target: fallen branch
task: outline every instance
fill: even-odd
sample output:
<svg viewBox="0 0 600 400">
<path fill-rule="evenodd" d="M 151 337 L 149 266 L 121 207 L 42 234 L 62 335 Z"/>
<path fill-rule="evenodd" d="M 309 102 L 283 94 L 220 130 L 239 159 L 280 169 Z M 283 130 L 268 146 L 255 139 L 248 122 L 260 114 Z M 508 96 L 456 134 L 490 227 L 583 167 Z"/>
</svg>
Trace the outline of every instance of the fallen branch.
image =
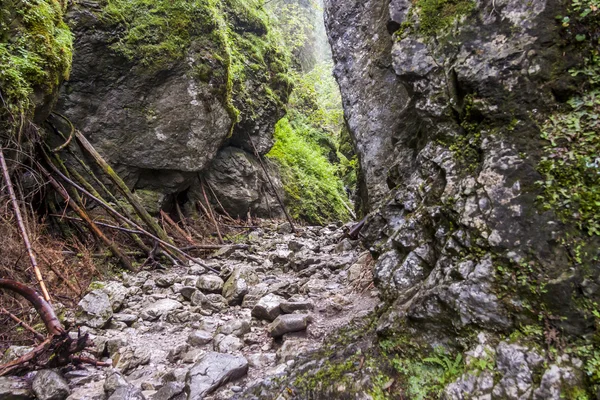
<svg viewBox="0 0 600 400">
<path fill-rule="evenodd" d="M 81 145 L 83 149 L 91 155 L 98 165 L 109 177 L 133 207 L 139 216 L 157 236 L 161 238 L 164 242 L 171 243 L 171 239 L 166 233 L 150 215 L 144 207 L 138 201 L 128 187 L 89 142 L 82 133 L 76 130 L 75 134 L 78 141 Z"/>
<path fill-rule="evenodd" d="M 43 322 L 49 335 L 45 340 L 28 353 L 10 362 L 0 366 L 0 376 L 3 376 L 29 370 L 55 368 L 67 365 L 75 361 L 92 363 L 98 365 L 105 365 L 85 357 L 73 356 L 84 350 L 90 343 L 88 335 L 79 336 L 74 340 L 63 328 L 49 303 L 33 289 L 21 283 L 6 279 L 0 279 L 0 289 L 12 291 L 22 296 L 33 305 Z"/>
<path fill-rule="evenodd" d="M 220 243 L 223 245 L 224 241 L 222 236 L 217 222 L 212 211 L 212 208 L 208 200 L 208 198 L 206 194 L 202 180 L 200 180 L 200 184 L 203 195 L 204 198 L 206 203 L 206 207 L 208 208 L 208 217 L 210 218 L 214 225 L 217 232 L 218 238 Z"/>
<path fill-rule="evenodd" d="M 161 209 L 160 214 L 164 221 L 166 221 L 168 225 L 172 226 L 183 238 L 191 244 L 195 244 L 195 242 L 188 233 L 183 230 L 176 222 L 172 220 L 168 214 L 167 214 L 162 210 Z"/>
<path fill-rule="evenodd" d="M 284 204 L 277 191 L 277 189 L 272 181 L 267 169 L 251 137 L 249 132 L 246 132 L 250 143 L 259 162 L 262 168 L 269 183 L 273 190 L 277 200 L 281 207 L 290 225 L 292 232 L 296 232 L 293 221 L 287 211 Z"/>
<path fill-rule="evenodd" d="M 189 255 L 179 248 L 170 243 L 164 241 L 158 237 L 147 231 L 131 220 L 123 216 L 110 206 L 94 196 L 89 192 L 67 177 L 59 171 L 55 170 L 58 176 L 63 180 L 68 183 L 87 196 L 96 201 L 99 205 L 117 215 L 123 222 L 127 223 L 137 229 L 140 233 L 153 239 L 159 242 L 159 243 L 166 251 L 171 250 L 183 257 L 194 262 L 198 262 L 195 258 Z M 211 268 L 206 268 L 218 274 L 219 272 Z"/>
<path fill-rule="evenodd" d="M 12 204 L 13 209 L 20 233 L 25 245 L 34 273 L 42 291 L 45 300 L 50 302 L 50 296 L 47 289 L 40 270 L 27 233 L 16 197 L 11 181 L 10 176 L 3 152 L 3 150 L 0 146 L 0 164 L 6 184 L 7 185 Z"/>
<path fill-rule="evenodd" d="M 225 244 L 223 245 L 197 245 L 189 246 L 181 248 L 183 250 L 218 250 L 224 248 L 228 248 L 246 250 L 249 248 L 249 245 L 241 244 L 231 245 Z"/>
<path fill-rule="evenodd" d="M 48 267 L 49 268 L 53 271 L 55 275 L 61 279 L 73 292 L 80 296 L 81 296 L 82 292 L 81 289 L 76 288 L 54 265 L 54 264 L 47 259 L 43 254 L 40 254 L 42 258 L 45 262 Z"/>
<path fill-rule="evenodd" d="M 66 122 L 68 123 L 70 129 L 70 133 L 68 139 L 61 145 L 52 150 L 51 149 L 52 153 L 55 153 L 60 151 L 68 146 L 71 142 L 73 138 L 75 133 L 75 129 L 71 121 L 67 118 L 61 114 L 55 112 L 54 114 L 60 117 Z"/>
<path fill-rule="evenodd" d="M 102 241 L 120 261 L 125 268 L 131 271 L 136 272 L 136 271 L 128 257 L 124 255 L 114 242 L 107 238 L 104 234 L 81 207 L 70 197 L 66 191 L 47 171 L 42 168 L 42 172 L 46 175 L 47 179 L 59 195 L 66 201 L 70 208 L 74 211 L 85 221 L 92 233 Z M 60 173 L 56 168 L 55 173 Z M 67 179 L 64 175 L 60 174 Z"/>
<path fill-rule="evenodd" d="M 28 331 L 33 334 L 36 339 L 41 342 L 45 340 L 45 336 L 38 332 L 29 325 L 19 318 L 4 308 L 0 306 L 0 313 L 6 315 L 20 326 L 27 330 Z"/>
<path fill-rule="evenodd" d="M 49 303 L 33 289 L 25 285 L 18 282 L 6 279 L 0 279 L 0 289 L 9 290 L 18 294 L 25 298 L 29 302 L 32 304 L 40 316 L 47 330 L 50 335 L 59 335 L 65 332 L 62 326 Z"/>
</svg>

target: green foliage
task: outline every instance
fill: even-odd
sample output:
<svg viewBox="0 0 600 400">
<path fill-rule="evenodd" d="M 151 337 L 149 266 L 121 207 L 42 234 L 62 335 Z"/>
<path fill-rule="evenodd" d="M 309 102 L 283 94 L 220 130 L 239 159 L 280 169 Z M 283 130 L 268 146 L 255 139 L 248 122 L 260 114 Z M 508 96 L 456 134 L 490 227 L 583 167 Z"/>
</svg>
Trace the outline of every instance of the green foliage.
<svg viewBox="0 0 600 400">
<path fill-rule="evenodd" d="M 5 2 L 0 13 L 0 35 L 2 39 L 0 45 L 0 86 L 3 98 L 11 113 L 24 113 L 31 112 L 33 104 L 31 100 L 32 94 L 37 90 L 41 90 L 46 93 L 50 93 L 55 90 L 61 80 L 67 78 L 70 72 L 72 57 L 72 34 L 63 20 L 64 6 L 57 0 L 15 0 Z"/>
<path fill-rule="evenodd" d="M 422 399 L 439 398 L 445 386 L 455 380 L 464 370 L 464 364 L 462 355 L 460 353 L 455 356 L 450 355 L 441 349 L 436 349 L 432 356 L 419 360 L 396 357 L 392 359 L 392 364 L 394 368 L 400 375 L 404 384 L 404 391 L 408 398 L 421 400 Z"/>
<path fill-rule="evenodd" d="M 288 201 L 295 218 L 300 218 L 312 223 L 322 224 L 335 220 L 349 220 L 349 215 L 346 205 L 348 201 L 343 185 L 354 187 L 356 180 L 357 161 L 352 153 L 349 158 L 339 151 L 341 139 L 346 132 L 340 93 L 332 74 L 332 63 L 326 62 L 315 66 L 313 70 L 305 74 L 293 73 L 294 89 L 290 98 L 288 117 L 277 124 L 275 134 L 276 144 L 268 155 L 279 164 Z"/>
<path fill-rule="evenodd" d="M 436 37 L 442 32 L 452 27 L 457 20 L 464 16 L 468 15 L 475 5 L 474 0 L 414 0 L 413 5 L 410 10 L 409 18 L 402 25 L 400 29 L 397 33 L 397 37 L 402 37 L 404 33 L 411 30 L 421 35 L 428 37 Z"/>
<path fill-rule="evenodd" d="M 281 35 L 288 50 L 293 53 L 303 48 L 309 38 L 310 33 L 314 28 L 311 16 L 305 8 L 297 4 L 289 2 L 269 2 L 270 10 L 275 16 L 275 24 Z"/>
<path fill-rule="evenodd" d="M 569 100 L 570 112 L 556 114 L 549 119 L 543 127 L 542 138 L 548 142 L 545 148 L 545 154 L 539 165 L 539 170 L 544 179 L 538 182 L 544 192 L 540 198 L 545 208 L 554 210 L 563 220 L 575 222 L 579 228 L 590 235 L 600 235 L 600 134 L 600 90 L 593 90 L 580 97 Z"/>
<path fill-rule="evenodd" d="M 275 129 L 275 145 L 267 156 L 276 161 L 280 168 L 290 209 L 294 218 L 299 218 L 311 223 L 322 224 L 334 220 L 348 220 L 349 216 L 343 202 L 346 201 L 344 189 L 341 181 L 336 175 L 336 167 L 330 163 L 323 153 L 323 149 L 318 143 L 318 138 L 323 137 L 324 133 L 308 123 L 301 114 L 291 113 L 290 117 L 280 120 Z"/>
</svg>

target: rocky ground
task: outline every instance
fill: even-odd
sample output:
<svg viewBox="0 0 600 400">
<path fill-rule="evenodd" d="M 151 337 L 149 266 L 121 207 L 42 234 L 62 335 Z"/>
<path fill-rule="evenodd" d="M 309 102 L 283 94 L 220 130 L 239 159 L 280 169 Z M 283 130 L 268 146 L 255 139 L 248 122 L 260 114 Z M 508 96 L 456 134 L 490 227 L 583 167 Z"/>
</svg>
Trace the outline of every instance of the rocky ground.
<svg viewBox="0 0 600 400">
<path fill-rule="evenodd" d="M 183 268 L 142 272 L 109 282 L 95 282 L 79 304 L 79 310 L 65 319 L 82 326 L 81 332 L 89 333 L 95 342 L 94 356 L 113 363 L 113 368 L 87 366 L 82 369 L 36 372 L 23 377 L 0 378 L 0 399 L 81 400 L 127 399 L 178 400 L 189 399 L 228 399 L 267 378 L 285 374 L 298 356 L 319 348 L 327 333 L 347 324 L 352 318 L 366 315 L 378 304 L 377 293 L 370 284 L 370 256 L 358 243 L 343 238 L 344 230 L 339 226 L 299 228 L 294 234 L 285 223 L 276 231 L 257 230 L 250 233 L 246 244 L 224 248 L 209 258 Z M 5 362 L 25 349 L 11 347 L 4 358 Z"/>
</svg>

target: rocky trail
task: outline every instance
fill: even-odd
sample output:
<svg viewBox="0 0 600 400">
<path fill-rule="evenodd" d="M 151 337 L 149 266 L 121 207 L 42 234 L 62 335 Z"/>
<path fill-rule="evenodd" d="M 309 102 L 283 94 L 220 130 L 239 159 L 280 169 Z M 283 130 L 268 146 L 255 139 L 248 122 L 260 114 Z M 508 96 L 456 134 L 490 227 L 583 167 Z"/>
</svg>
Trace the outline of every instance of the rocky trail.
<svg viewBox="0 0 600 400">
<path fill-rule="evenodd" d="M 81 326 L 80 333 L 89 333 L 94 342 L 94 357 L 113 364 L 113 368 L 88 366 L 55 372 L 48 370 L 29 374 L 22 378 L 0 378 L 0 399 L 79 400 L 111 400 L 142 399 L 163 400 L 186 399 L 227 399 L 267 378 L 283 374 L 296 358 L 318 348 L 329 332 L 371 311 L 378 303 L 377 293 L 370 283 L 371 256 L 359 244 L 344 237 L 344 230 L 338 226 L 300 228 L 292 234 L 288 224 L 282 224 L 277 231 L 256 230 L 249 234 L 246 244 L 225 247 L 210 257 L 184 268 L 126 274 L 119 280 L 92 283 L 88 294 L 80 302 L 77 311 L 65 317 L 65 323 Z M 24 349 L 13 347 L 3 359 L 22 354 Z"/>
</svg>

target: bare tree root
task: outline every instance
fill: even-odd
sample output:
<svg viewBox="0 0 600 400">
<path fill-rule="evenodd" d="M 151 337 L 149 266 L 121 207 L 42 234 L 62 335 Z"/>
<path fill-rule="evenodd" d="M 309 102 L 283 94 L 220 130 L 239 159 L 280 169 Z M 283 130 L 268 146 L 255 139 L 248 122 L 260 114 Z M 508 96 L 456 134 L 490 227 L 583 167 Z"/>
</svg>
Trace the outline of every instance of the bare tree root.
<svg viewBox="0 0 600 400">
<path fill-rule="evenodd" d="M 0 279 L 0 289 L 11 291 L 20 295 L 33 305 L 40 316 L 48 332 L 48 337 L 30 352 L 6 364 L 0 366 L 0 376 L 43 368 L 54 368 L 67 365 L 76 362 L 88 362 L 98 365 L 107 365 L 90 359 L 74 356 L 92 344 L 87 335 L 79 335 L 75 340 L 64 330 L 51 305 L 33 289 L 18 282 L 6 279 Z"/>
</svg>

